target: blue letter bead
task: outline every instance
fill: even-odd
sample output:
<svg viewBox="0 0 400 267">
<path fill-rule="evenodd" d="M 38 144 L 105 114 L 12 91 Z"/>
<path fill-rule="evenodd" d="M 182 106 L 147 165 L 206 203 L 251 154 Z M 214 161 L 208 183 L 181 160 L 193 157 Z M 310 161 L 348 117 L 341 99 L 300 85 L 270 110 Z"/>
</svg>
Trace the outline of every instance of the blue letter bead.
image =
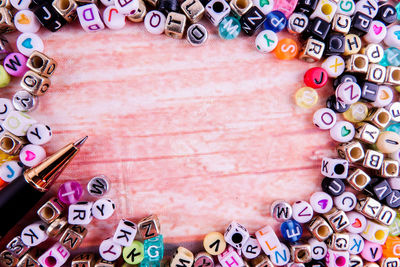
<svg viewBox="0 0 400 267">
<path fill-rule="evenodd" d="M 229 40 L 236 38 L 239 34 L 241 30 L 241 25 L 238 19 L 234 17 L 228 16 L 223 19 L 219 25 L 219 36 L 224 39 Z"/>
<path fill-rule="evenodd" d="M 157 236 L 149 239 L 144 240 L 144 255 L 143 266 L 152 266 L 153 264 L 162 260 L 164 253 L 164 247 L 162 234 Z"/>
<path fill-rule="evenodd" d="M 267 14 L 266 19 L 264 23 L 264 27 L 266 30 L 270 30 L 276 33 L 277 33 L 285 29 L 287 22 L 287 20 L 285 16 L 282 12 L 276 10 Z"/>
<path fill-rule="evenodd" d="M 289 220 L 282 223 L 280 228 L 283 238 L 288 241 L 293 243 L 299 241 L 302 235 L 303 231 L 301 224 L 294 220 Z"/>
</svg>

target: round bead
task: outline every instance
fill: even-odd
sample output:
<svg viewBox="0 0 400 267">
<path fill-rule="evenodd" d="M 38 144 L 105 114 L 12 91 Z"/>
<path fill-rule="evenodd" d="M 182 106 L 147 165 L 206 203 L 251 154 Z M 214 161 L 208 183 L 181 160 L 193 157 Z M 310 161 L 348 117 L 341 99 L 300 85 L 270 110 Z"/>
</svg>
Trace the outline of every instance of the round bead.
<svg viewBox="0 0 400 267">
<path fill-rule="evenodd" d="M 372 103 L 373 106 L 378 107 L 384 107 L 388 105 L 392 102 L 394 95 L 392 89 L 388 86 L 384 85 L 380 85 L 378 90 L 376 100 L 373 102 Z"/>
<path fill-rule="evenodd" d="M 91 179 L 87 185 L 87 190 L 88 192 L 91 196 L 100 197 L 106 194 L 110 189 L 110 183 L 108 179 L 105 175 L 97 175 Z"/>
<path fill-rule="evenodd" d="M 338 113 L 343 113 L 350 108 L 350 105 L 345 104 L 340 102 L 336 100 L 336 96 L 334 95 L 332 95 L 328 97 L 326 103 L 327 108 L 331 109 Z"/>
<path fill-rule="evenodd" d="M 375 19 L 382 21 L 385 25 L 389 25 L 395 22 L 397 18 L 397 12 L 394 6 L 393 6 L 389 4 L 383 4 L 385 5 L 378 4 L 380 5 L 377 16 Z"/>
<path fill-rule="evenodd" d="M 365 240 L 364 245 L 364 247 L 361 253 L 361 257 L 365 259 L 367 261 L 374 262 L 379 260 L 382 256 L 383 250 L 381 245 L 376 243 L 375 243 Z"/>
<path fill-rule="evenodd" d="M 332 139 L 338 142 L 347 142 L 351 141 L 354 137 L 355 134 L 355 130 L 354 125 L 346 121 L 338 121 L 330 130 L 330 135 Z"/>
<path fill-rule="evenodd" d="M 9 99 L 5 98 L 0 98 L 0 120 L 2 120 L 6 119 L 11 112 L 15 110 L 13 106 L 11 101 Z"/>
<path fill-rule="evenodd" d="M 360 254 L 364 247 L 364 240 L 360 235 L 356 234 L 350 234 L 349 237 L 349 253 L 353 255 L 357 255 Z"/>
<path fill-rule="evenodd" d="M 273 202 L 270 209 L 271 215 L 275 220 L 280 221 L 285 221 L 289 220 L 292 216 L 292 208 L 290 204 L 283 200 L 277 200 Z"/>
<path fill-rule="evenodd" d="M 297 201 L 292 205 L 293 213 L 293 219 L 300 223 L 306 223 L 310 221 L 312 219 L 313 215 L 313 209 L 311 205 L 307 202 L 305 201 Z"/>
<path fill-rule="evenodd" d="M 327 246 L 324 241 L 319 241 L 315 238 L 312 238 L 308 240 L 308 243 L 311 247 L 311 255 L 312 259 L 316 260 L 320 260 L 325 258 L 327 251 Z"/>
<path fill-rule="evenodd" d="M 343 211 L 347 212 L 352 211 L 355 207 L 357 203 L 357 199 L 355 195 L 351 192 L 345 192 L 339 196 L 335 197 L 334 198 L 334 203 L 337 208 Z"/>
<path fill-rule="evenodd" d="M 384 51 L 381 59 L 379 63 L 380 65 L 385 66 L 400 66 L 400 51 L 398 48 L 394 47 L 390 47 L 385 50 Z"/>
<path fill-rule="evenodd" d="M 137 240 L 134 240 L 132 244 L 130 246 L 126 247 L 123 248 L 122 255 L 125 262 L 131 265 L 136 265 L 142 262 L 144 258 L 144 244 Z"/>
<path fill-rule="evenodd" d="M 400 135 L 394 132 L 389 131 L 385 131 L 380 133 L 376 142 L 376 146 L 380 152 L 385 153 L 393 153 L 400 149 Z"/>
<path fill-rule="evenodd" d="M 129 1 L 114 1 L 115 6 L 118 11 L 122 14 L 125 15 L 130 15 L 132 11 L 137 10 L 139 7 L 139 0 L 131 0 Z"/>
<path fill-rule="evenodd" d="M 4 60 L 3 65 L 6 71 L 12 76 L 18 77 L 22 77 L 29 69 L 26 65 L 27 61 L 27 59 L 23 54 L 19 53 L 11 53 L 7 55 L 7 56 Z"/>
<path fill-rule="evenodd" d="M 268 53 L 274 50 L 276 47 L 278 43 L 278 38 L 275 32 L 268 30 L 264 30 L 257 35 L 255 42 L 256 47 L 258 51 L 264 53 Z"/>
<path fill-rule="evenodd" d="M 82 187 L 79 182 L 75 181 L 69 181 L 62 184 L 59 188 L 58 193 L 58 197 L 61 202 L 68 205 L 73 204 L 79 201 L 83 194 L 83 190 Z"/>
<path fill-rule="evenodd" d="M 322 181 L 321 184 L 322 190 L 332 196 L 337 196 L 341 195 L 344 191 L 345 189 L 345 185 L 342 179 L 325 177 Z"/>
<path fill-rule="evenodd" d="M 318 95 L 315 89 L 314 89 L 310 87 L 304 87 L 296 91 L 295 96 L 295 101 L 298 106 L 304 108 L 310 108 L 314 106 L 317 103 L 318 99 Z"/>
<path fill-rule="evenodd" d="M 363 53 L 368 57 L 370 63 L 380 63 L 384 56 L 384 50 L 382 46 L 378 44 L 369 44 L 363 49 Z"/>
<path fill-rule="evenodd" d="M 29 5 L 30 5 L 32 1 L 30 0 L 11 0 L 9 1 L 11 5 L 11 6 L 18 10 L 20 10 L 29 9 Z"/>
<path fill-rule="evenodd" d="M 324 192 L 315 192 L 311 195 L 310 199 L 310 203 L 314 212 L 322 214 L 329 212 L 332 209 L 333 205 L 333 201 L 332 197 L 328 194 Z"/>
<path fill-rule="evenodd" d="M 287 26 L 287 30 L 289 33 L 296 34 L 300 34 L 304 32 L 308 24 L 309 20 L 309 19 L 305 14 L 296 12 L 296 13 L 291 14 L 291 15 L 288 19 Z"/>
<path fill-rule="evenodd" d="M 325 69 L 328 74 L 329 77 L 334 78 L 338 77 L 340 75 L 344 72 L 345 68 L 345 63 L 342 57 L 333 55 L 334 56 L 329 56 L 329 57 L 325 59 L 321 65 L 322 68 Z"/>
<path fill-rule="evenodd" d="M 320 67 L 315 67 L 308 70 L 307 71 L 304 76 L 304 82 L 306 85 L 315 89 L 318 88 L 325 86 L 328 80 L 328 74 L 325 69 L 324 69 Z"/>
<path fill-rule="evenodd" d="M 224 237 L 224 235 L 218 232 L 210 232 L 205 236 L 203 241 L 203 245 L 207 253 L 208 253 L 215 256 L 220 254 L 225 251 L 226 247 L 226 243 Z M 217 246 L 213 245 L 216 241 L 217 243 L 219 240 L 219 246 Z"/>
<path fill-rule="evenodd" d="M 190 25 L 187 31 L 187 41 L 193 46 L 200 46 L 205 44 L 208 38 L 208 33 L 207 29 L 201 24 L 198 23 Z"/>
<path fill-rule="evenodd" d="M 336 113 L 332 110 L 328 108 L 321 108 L 316 111 L 313 116 L 313 123 L 319 128 L 323 130 L 326 130 L 331 128 L 335 125 L 337 118 Z"/>
<path fill-rule="evenodd" d="M 44 44 L 42 40 L 38 35 L 34 33 L 30 33 L 26 32 L 27 33 L 23 33 L 18 37 L 16 42 L 19 52 L 28 57 L 35 51 L 43 52 L 44 48 Z"/>
<path fill-rule="evenodd" d="M 398 122 L 400 122 L 400 102 L 394 102 L 385 107 L 389 112 L 391 115 L 391 121 Z M 393 131 L 398 133 L 398 129 L 400 128 L 397 128 L 397 132 L 396 130 Z M 390 127 L 389 129 L 390 125 L 389 127 L 385 128 L 389 131 Z M 397 125 L 396 123 L 395 125 Z"/>
<path fill-rule="evenodd" d="M 13 180 L 21 175 L 23 171 L 23 165 L 22 163 L 17 161 L 12 160 L 4 163 L 0 166 L 0 179 L 8 183 L 12 182 Z"/>
<path fill-rule="evenodd" d="M 113 242 L 112 238 L 108 238 L 110 239 L 103 240 L 100 245 L 99 248 L 99 253 L 101 257 L 102 258 L 107 261 L 114 261 L 118 259 L 121 256 L 122 252 L 122 247 L 118 244 L 114 242 Z"/>
<path fill-rule="evenodd" d="M 41 25 L 40 24 L 33 12 L 29 10 L 22 10 L 18 12 L 17 12 L 14 17 L 14 23 L 17 30 L 21 32 L 26 32 L 35 33 L 39 31 Z"/>
<path fill-rule="evenodd" d="M 249 236 L 249 237 L 243 246 L 241 250 L 242 255 L 247 259 L 253 259 L 260 255 L 261 251 L 261 247 L 256 237 L 254 236 Z M 196 266 L 196 262 L 194 265 L 194 267 L 202 267 L 202 265 L 201 264 Z M 211 259 L 211 254 L 210 256 L 207 252 L 207 254 Z"/>
<path fill-rule="evenodd" d="M 51 140 L 52 136 L 52 132 L 50 127 L 47 125 L 41 123 L 37 123 L 35 124 L 34 124 L 28 129 L 27 134 L 27 138 L 30 143 L 37 145 L 43 145 L 47 143 Z"/>
<path fill-rule="evenodd" d="M 394 221 L 389 227 L 389 235 L 392 236 L 396 236 L 400 235 L 400 217 L 396 217 Z"/>
<path fill-rule="evenodd" d="M 378 8 L 378 3 L 377 1 L 361 0 L 357 2 L 355 8 L 355 12 L 359 12 L 366 15 L 371 18 L 374 18 L 377 14 L 379 7 Z"/>
<path fill-rule="evenodd" d="M 400 25 L 393 25 L 387 29 L 387 33 L 384 39 L 384 42 L 387 46 L 392 47 L 400 47 Z"/>
<path fill-rule="evenodd" d="M 361 90 L 360 86 L 356 83 L 352 82 L 345 82 L 341 84 L 336 88 L 336 94 L 335 92 L 336 98 L 337 100 L 345 104 L 352 104 L 357 102 L 361 97 Z"/>
<path fill-rule="evenodd" d="M 358 234 L 363 232 L 367 225 L 367 219 L 361 214 L 357 212 L 352 211 L 347 213 L 346 214 L 348 218 L 350 223 L 349 226 L 346 227 L 346 230 L 351 233 Z"/>
<path fill-rule="evenodd" d="M 236 17 L 226 16 L 220 23 L 218 29 L 219 36 L 223 39 L 229 40 L 234 39 L 238 36 L 241 30 L 241 25 L 238 19 L 234 18 Z"/>
<path fill-rule="evenodd" d="M 351 16 L 354 14 L 355 10 L 355 4 L 353 0 L 340 0 L 338 4 L 338 7 L 336 11 L 337 14 L 341 14 L 349 16 Z"/>
<path fill-rule="evenodd" d="M 353 123 L 360 122 L 366 119 L 366 118 L 368 114 L 368 107 L 365 103 L 361 102 L 357 102 L 357 103 L 352 104 L 348 110 L 343 113 L 343 117 L 348 121 L 352 122 Z"/>
<path fill-rule="evenodd" d="M 284 38 L 280 40 L 279 41 L 276 48 L 274 49 L 274 53 L 277 58 L 283 60 L 290 60 L 294 59 L 297 55 L 299 50 L 297 42 L 295 40 L 288 38 Z"/>
<path fill-rule="evenodd" d="M 114 0 L 100 0 L 101 3 L 105 6 L 109 6 L 114 5 Z"/>
<path fill-rule="evenodd" d="M 162 34 L 164 31 L 165 26 L 166 22 L 166 18 L 164 14 L 156 10 L 152 10 L 146 14 L 144 21 L 144 24 L 147 31 L 152 34 Z"/>
<path fill-rule="evenodd" d="M 23 243 L 27 246 L 32 247 L 36 246 L 45 241 L 48 237 L 46 233 L 46 227 L 44 223 L 42 222 L 36 222 L 34 223 L 29 225 L 24 228 L 21 233 L 21 239 Z M 34 236 L 36 237 L 31 237 Z"/>
<path fill-rule="evenodd" d="M 299 241 L 302 236 L 303 232 L 302 226 L 297 221 L 293 220 L 290 220 L 283 222 L 280 227 L 281 233 L 284 239 L 289 242 L 294 243 L 298 241 Z"/>
<path fill-rule="evenodd" d="M 287 246 L 283 243 L 281 243 L 279 247 L 273 251 L 274 253 L 272 257 L 270 258 L 273 264 L 277 266 L 282 266 L 286 264 L 290 261 L 290 252 Z M 282 254 L 283 255 L 287 255 L 287 257 L 282 257 Z M 279 256 L 280 254 L 281 256 Z"/>
<path fill-rule="evenodd" d="M 124 28 L 126 24 L 125 15 L 121 14 L 115 6 L 109 6 L 104 9 L 103 14 L 103 20 L 105 25 L 109 28 L 113 30 L 118 30 Z M 135 1 L 139 1 L 137 0 L 132 0 Z"/>
<path fill-rule="evenodd" d="M 385 24 L 380 21 L 374 20 L 373 22 L 372 20 L 371 26 L 368 32 L 368 33 L 363 36 L 364 40 L 369 43 L 380 43 L 385 37 L 387 33 L 387 29 L 385 25 Z"/>
<path fill-rule="evenodd" d="M 269 1 L 261 0 L 253 0 L 253 5 L 254 5 L 260 9 L 264 15 L 266 15 L 272 11 L 274 7 L 274 0 L 267 0 Z"/>
<path fill-rule="evenodd" d="M 24 146 L 20 152 L 19 155 L 20 160 L 24 165 L 29 167 L 33 167 L 37 165 L 46 158 L 46 153 L 44 149 L 44 148 L 38 145 L 29 144 L 25 146 Z"/>
<path fill-rule="evenodd" d="M 15 109 L 19 111 L 28 112 L 32 111 L 37 107 L 38 101 L 38 100 L 37 96 L 32 95 L 28 92 L 24 90 L 20 90 L 15 93 L 12 99 L 12 102 Z"/>
<path fill-rule="evenodd" d="M 7 72 L 4 67 L 0 65 L 0 88 L 6 87 L 10 82 L 11 78 L 9 74 Z"/>
<path fill-rule="evenodd" d="M 275 10 L 267 14 L 266 19 L 264 23 L 264 27 L 266 30 L 270 30 L 276 33 L 277 33 L 285 29 L 287 22 L 287 20 L 285 16 L 281 11 Z"/>
<path fill-rule="evenodd" d="M 112 216 L 115 210 L 115 203 L 110 199 L 106 198 L 102 198 L 94 202 L 92 209 L 92 215 L 97 219 L 101 220 L 105 220 Z"/>
</svg>

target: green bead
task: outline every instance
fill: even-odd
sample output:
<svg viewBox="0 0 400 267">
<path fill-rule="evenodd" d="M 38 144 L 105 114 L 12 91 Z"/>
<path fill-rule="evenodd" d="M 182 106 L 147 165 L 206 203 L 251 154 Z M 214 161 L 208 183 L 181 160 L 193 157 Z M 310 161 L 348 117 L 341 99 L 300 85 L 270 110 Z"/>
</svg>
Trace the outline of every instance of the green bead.
<svg viewBox="0 0 400 267">
<path fill-rule="evenodd" d="M 0 65 L 0 88 L 7 86 L 10 82 L 11 79 L 9 74 L 6 71 L 3 66 Z"/>
<path fill-rule="evenodd" d="M 162 234 L 157 236 L 149 239 L 144 240 L 144 261 L 152 263 L 153 262 L 158 262 L 162 260 L 164 253 L 164 247 L 163 238 Z"/>
<path fill-rule="evenodd" d="M 228 16 L 223 19 L 219 25 L 219 36 L 224 39 L 229 40 L 236 38 L 239 34 L 241 30 L 241 26 L 239 21 L 236 17 Z"/>
<path fill-rule="evenodd" d="M 140 267 L 159 267 L 161 266 L 160 262 L 151 262 L 145 259 L 140 263 Z"/>
<path fill-rule="evenodd" d="M 398 134 L 400 134 L 400 123 L 396 123 L 389 125 L 386 129 L 386 131 L 389 131 L 394 132 Z"/>
<path fill-rule="evenodd" d="M 392 236 L 399 236 L 400 234 L 400 218 L 398 217 L 396 217 L 394 221 L 389 227 L 389 234 Z"/>
<path fill-rule="evenodd" d="M 135 240 L 130 246 L 126 247 L 123 248 L 123 258 L 125 262 L 129 264 L 134 265 L 138 264 L 143 261 L 144 257 L 144 245 L 139 241 Z"/>
</svg>

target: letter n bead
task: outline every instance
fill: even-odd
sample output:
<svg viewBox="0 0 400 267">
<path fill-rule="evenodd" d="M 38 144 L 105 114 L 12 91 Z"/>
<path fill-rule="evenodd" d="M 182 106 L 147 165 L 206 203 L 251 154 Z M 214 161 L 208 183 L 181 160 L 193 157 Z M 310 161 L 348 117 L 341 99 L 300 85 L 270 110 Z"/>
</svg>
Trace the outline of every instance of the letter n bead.
<svg viewBox="0 0 400 267">
<path fill-rule="evenodd" d="M 178 247 L 174 254 L 174 255 L 171 261 L 170 267 L 181 267 L 183 266 L 188 267 L 192 266 L 192 265 L 194 261 L 194 256 L 192 252 L 187 249 L 183 247 Z"/>
<path fill-rule="evenodd" d="M 203 245 L 207 253 L 208 253 L 214 256 L 221 254 L 226 248 L 226 242 L 223 235 L 221 233 L 217 232 L 210 232 L 205 236 L 203 241 Z"/>
<path fill-rule="evenodd" d="M 61 267 L 66 262 L 70 255 L 69 251 L 59 243 L 56 243 L 41 256 L 40 256 L 38 260 L 40 264 L 44 267 Z"/>
<path fill-rule="evenodd" d="M 241 249 L 249 237 L 249 233 L 245 227 L 238 223 L 233 221 L 227 228 L 224 235 L 225 241 L 232 246 L 237 249 Z"/>
<path fill-rule="evenodd" d="M 266 17 L 258 7 L 254 6 L 253 6 L 240 18 L 240 22 L 242 26 L 242 29 L 247 35 L 252 36 L 263 24 L 266 18 Z"/>
<path fill-rule="evenodd" d="M 118 244 L 125 247 L 130 246 L 134 240 L 137 232 L 137 228 L 136 224 L 128 220 L 121 219 L 118 225 L 113 237 L 113 241 Z"/>
<path fill-rule="evenodd" d="M 77 12 L 80 23 L 83 29 L 87 32 L 92 32 L 104 29 L 104 24 L 102 21 L 100 16 L 98 7 L 94 4 L 86 4 L 88 5 L 84 5 L 77 8 Z"/>
<path fill-rule="evenodd" d="M 157 215 L 154 214 L 144 218 L 138 222 L 138 226 L 139 232 L 143 240 L 158 236 L 160 233 L 160 224 Z"/>
</svg>

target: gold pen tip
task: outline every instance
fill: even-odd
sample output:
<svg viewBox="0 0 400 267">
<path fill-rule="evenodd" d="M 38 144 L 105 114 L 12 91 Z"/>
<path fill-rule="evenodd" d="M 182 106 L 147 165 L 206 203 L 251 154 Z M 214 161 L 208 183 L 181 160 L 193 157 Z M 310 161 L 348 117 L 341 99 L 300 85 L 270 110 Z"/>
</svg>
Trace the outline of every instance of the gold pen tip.
<svg viewBox="0 0 400 267">
<path fill-rule="evenodd" d="M 74 144 L 75 147 L 79 148 L 84 144 L 88 137 L 89 136 L 86 136 L 76 141 Z"/>
</svg>

